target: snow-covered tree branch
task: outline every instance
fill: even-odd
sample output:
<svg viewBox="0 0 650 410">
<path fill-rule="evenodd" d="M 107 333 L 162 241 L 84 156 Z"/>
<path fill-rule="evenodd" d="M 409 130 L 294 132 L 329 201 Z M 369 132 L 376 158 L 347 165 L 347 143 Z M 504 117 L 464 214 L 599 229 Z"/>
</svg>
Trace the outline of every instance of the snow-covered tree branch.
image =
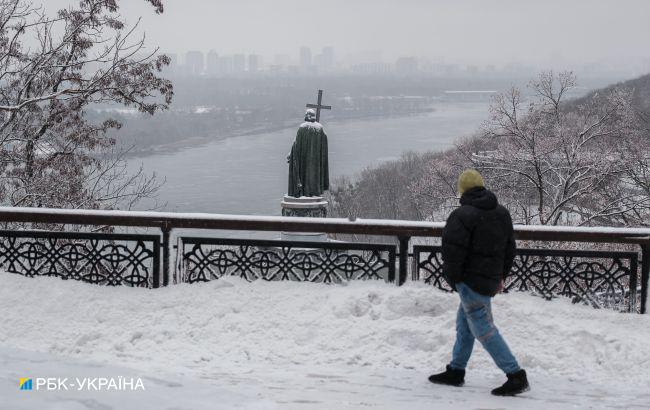
<svg viewBox="0 0 650 410">
<path fill-rule="evenodd" d="M 135 176 L 125 175 L 123 154 L 106 134 L 111 129 L 120 129 L 121 123 L 109 118 L 99 123 L 91 123 L 86 116 L 87 109 L 96 104 L 119 104 L 150 115 L 167 108 L 173 96 L 172 84 L 159 76 L 170 59 L 146 47 L 144 36 L 136 36 L 137 25 L 127 27 L 119 13 L 119 0 L 83 0 L 50 16 L 27 0 L 0 0 L 0 140 L 2 144 L 0 155 L 0 199 L 4 205 L 100 208 L 131 207 L 138 199 L 155 193 L 156 182 L 140 173 Z M 162 13 L 164 5 L 158 0 L 144 0 L 150 3 L 156 13 Z"/>
<path fill-rule="evenodd" d="M 649 134 L 632 102 L 631 90 L 615 87 L 602 94 L 597 93 L 575 101 L 567 100 L 567 92 L 577 83 L 571 72 L 557 74 L 543 73 L 529 85 L 530 89 L 527 94 L 516 88 L 497 96 L 491 106 L 489 119 L 478 136 L 458 145 L 456 150 L 448 152 L 440 159 L 431 163 L 425 176 L 411 184 L 415 202 L 424 207 L 423 212 L 433 216 L 441 212 L 441 201 L 454 186 L 455 178 L 464 167 L 478 168 L 487 178 L 491 187 L 511 210 L 517 222 L 528 224 L 561 225 L 647 225 L 650 208 Z"/>
</svg>

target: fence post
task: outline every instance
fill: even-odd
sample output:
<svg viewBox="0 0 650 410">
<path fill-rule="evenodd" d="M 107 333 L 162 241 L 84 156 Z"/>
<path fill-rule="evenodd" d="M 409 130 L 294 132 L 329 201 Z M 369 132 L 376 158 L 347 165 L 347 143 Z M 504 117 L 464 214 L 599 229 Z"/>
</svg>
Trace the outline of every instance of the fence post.
<svg viewBox="0 0 650 410">
<path fill-rule="evenodd" d="M 170 237 L 171 227 L 169 223 L 165 222 L 161 229 L 162 229 L 163 263 L 163 270 L 162 268 L 163 276 L 163 286 L 168 286 L 169 282 L 170 268 L 170 252 L 171 254 L 170 245 Z"/>
<path fill-rule="evenodd" d="M 642 251 L 641 278 L 641 306 L 640 313 L 645 314 L 647 309 L 648 289 L 650 278 L 650 244 L 641 245 Z"/>
<path fill-rule="evenodd" d="M 399 242 L 399 271 L 398 286 L 402 286 L 405 282 L 407 277 L 408 269 L 408 265 L 409 247 L 410 237 L 406 236 L 398 236 Z"/>
<path fill-rule="evenodd" d="M 160 287 L 161 269 L 161 243 L 159 238 L 153 241 L 153 276 L 152 285 L 154 289 L 158 288 Z"/>
</svg>

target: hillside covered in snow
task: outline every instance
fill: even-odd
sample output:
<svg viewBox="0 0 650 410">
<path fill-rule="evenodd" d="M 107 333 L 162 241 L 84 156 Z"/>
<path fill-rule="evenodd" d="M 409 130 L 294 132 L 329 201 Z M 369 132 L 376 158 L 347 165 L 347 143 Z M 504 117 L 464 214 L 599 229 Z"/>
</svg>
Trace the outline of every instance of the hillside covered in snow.
<svg viewBox="0 0 650 410">
<path fill-rule="evenodd" d="M 468 368 L 467 385 L 461 389 L 431 385 L 426 379 L 432 372 L 441 370 L 450 359 L 458 295 L 442 293 L 423 284 L 392 285 L 368 281 L 335 286 L 285 282 L 248 282 L 230 278 L 203 284 L 174 286 L 158 290 L 101 287 L 51 278 L 30 278 L 0 273 L 0 396 L 9 408 L 137 408 L 243 408 L 338 409 L 525 408 L 530 409 L 608 407 L 629 408 L 650 406 L 650 317 L 581 307 L 562 299 L 549 302 L 524 293 L 501 295 L 494 299 L 494 319 L 531 379 L 532 390 L 515 399 L 493 398 L 488 391 L 505 380 L 478 344 Z M 18 391 L 18 377 L 112 376 L 117 374 L 142 376 L 148 391 L 95 394 L 72 392 Z"/>
</svg>

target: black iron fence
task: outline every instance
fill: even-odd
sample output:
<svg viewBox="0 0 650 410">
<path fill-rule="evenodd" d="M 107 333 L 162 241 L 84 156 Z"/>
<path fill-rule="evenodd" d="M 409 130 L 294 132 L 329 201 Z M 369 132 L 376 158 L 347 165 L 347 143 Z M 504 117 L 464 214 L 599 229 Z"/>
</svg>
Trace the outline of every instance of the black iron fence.
<svg viewBox="0 0 650 410">
<path fill-rule="evenodd" d="M 574 302 L 583 302 L 598 308 L 605 307 L 622 311 L 637 312 L 641 310 L 639 293 L 641 289 L 637 284 L 641 281 L 638 266 L 638 254 L 630 252 L 611 252 L 572 250 L 518 249 L 510 275 L 505 280 L 504 291 L 528 291 L 549 299 L 558 296 L 570 297 Z M 423 280 L 444 291 L 452 291 L 442 274 L 441 246 L 415 246 L 413 252 L 413 263 L 412 276 L 413 280 Z"/>
<path fill-rule="evenodd" d="M 441 274 L 440 247 L 413 245 L 413 238 L 440 238 L 444 225 L 439 223 L 399 221 L 269 217 L 110 211 L 88 211 L 18 208 L 0 208 L 0 222 L 83 226 L 136 227 L 159 230 L 157 235 L 56 232 L 10 230 L 0 231 L 0 269 L 28 276 L 47 275 L 99 284 L 156 287 L 169 285 L 169 281 L 190 283 L 213 280 L 228 275 L 248 279 L 308 281 L 330 283 L 361 279 L 378 279 L 403 284 L 408 278 L 425 281 L 443 290 L 450 290 Z M 530 291 L 546 298 L 565 296 L 595 306 L 645 313 L 650 272 L 650 229 L 545 227 L 515 226 L 517 239 L 545 242 L 599 243 L 612 245 L 631 244 L 638 246 L 638 252 L 591 251 L 587 245 L 577 250 L 519 249 L 514 268 L 506 283 L 506 290 Z M 178 236 L 176 261 L 172 261 L 171 231 L 184 229 L 292 232 L 315 232 L 390 237 L 396 238 L 394 245 L 374 243 L 310 242 L 246 239 L 208 238 Z"/>
<path fill-rule="evenodd" d="M 51 232 L 41 231 L 0 231 L 0 269 L 30 277 L 39 276 L 51 276 L 82 281 L 95 284 L 117 286 L 121 285 L 156 288 L 160 286 L 160 255 L 161 245 L 159 236 L 91 233 Z"/>
<path fill-rule="evenodd" d="M 180 264 L 178 271 L 180 281 L 189 283 L 214 280 L 224 276 L 236 276 L 249 280 L 282 280 L 336 283 L 352 280 L 379 279 L 387 281 L 395 281 L 395 247 L 388 245 L 349 243 L 327 243 L 263 240 L 245 240 L 183 237 L 178 239 L 181 251 Z"/>
</svg>

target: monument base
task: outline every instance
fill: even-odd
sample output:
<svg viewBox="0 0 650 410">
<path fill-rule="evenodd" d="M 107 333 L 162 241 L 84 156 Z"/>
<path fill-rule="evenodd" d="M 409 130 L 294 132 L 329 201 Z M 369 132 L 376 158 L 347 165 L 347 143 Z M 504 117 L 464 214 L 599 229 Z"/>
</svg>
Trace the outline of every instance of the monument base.
<svg viewBox="0 0 650 410">
<path fill-rule="evenodd" d="M 282 216 L 291 217 L 302 217 L 323 218 L 327 217 L 327 207 L 328 203 L 322 196 L 312 197 L 300 197 L 298 198 L 286 195 L 281 203 L 282 207 Z"/>
<path fill-rule="evenodd" d="M 327 208 L 328 202 L 322 197 L 300 197 L 298 198 L 285 195 L 281 204 L 282 208 L 282 216 L 291 217 L 298 217 L 325 218 L 327 215 Z M 327 235 L 323 233 L 286 232 L 285 232 L 281 232 L 282 240 L 287 240 L 311 242 L 323 242 L 328 240 Z"/>
</svg>

